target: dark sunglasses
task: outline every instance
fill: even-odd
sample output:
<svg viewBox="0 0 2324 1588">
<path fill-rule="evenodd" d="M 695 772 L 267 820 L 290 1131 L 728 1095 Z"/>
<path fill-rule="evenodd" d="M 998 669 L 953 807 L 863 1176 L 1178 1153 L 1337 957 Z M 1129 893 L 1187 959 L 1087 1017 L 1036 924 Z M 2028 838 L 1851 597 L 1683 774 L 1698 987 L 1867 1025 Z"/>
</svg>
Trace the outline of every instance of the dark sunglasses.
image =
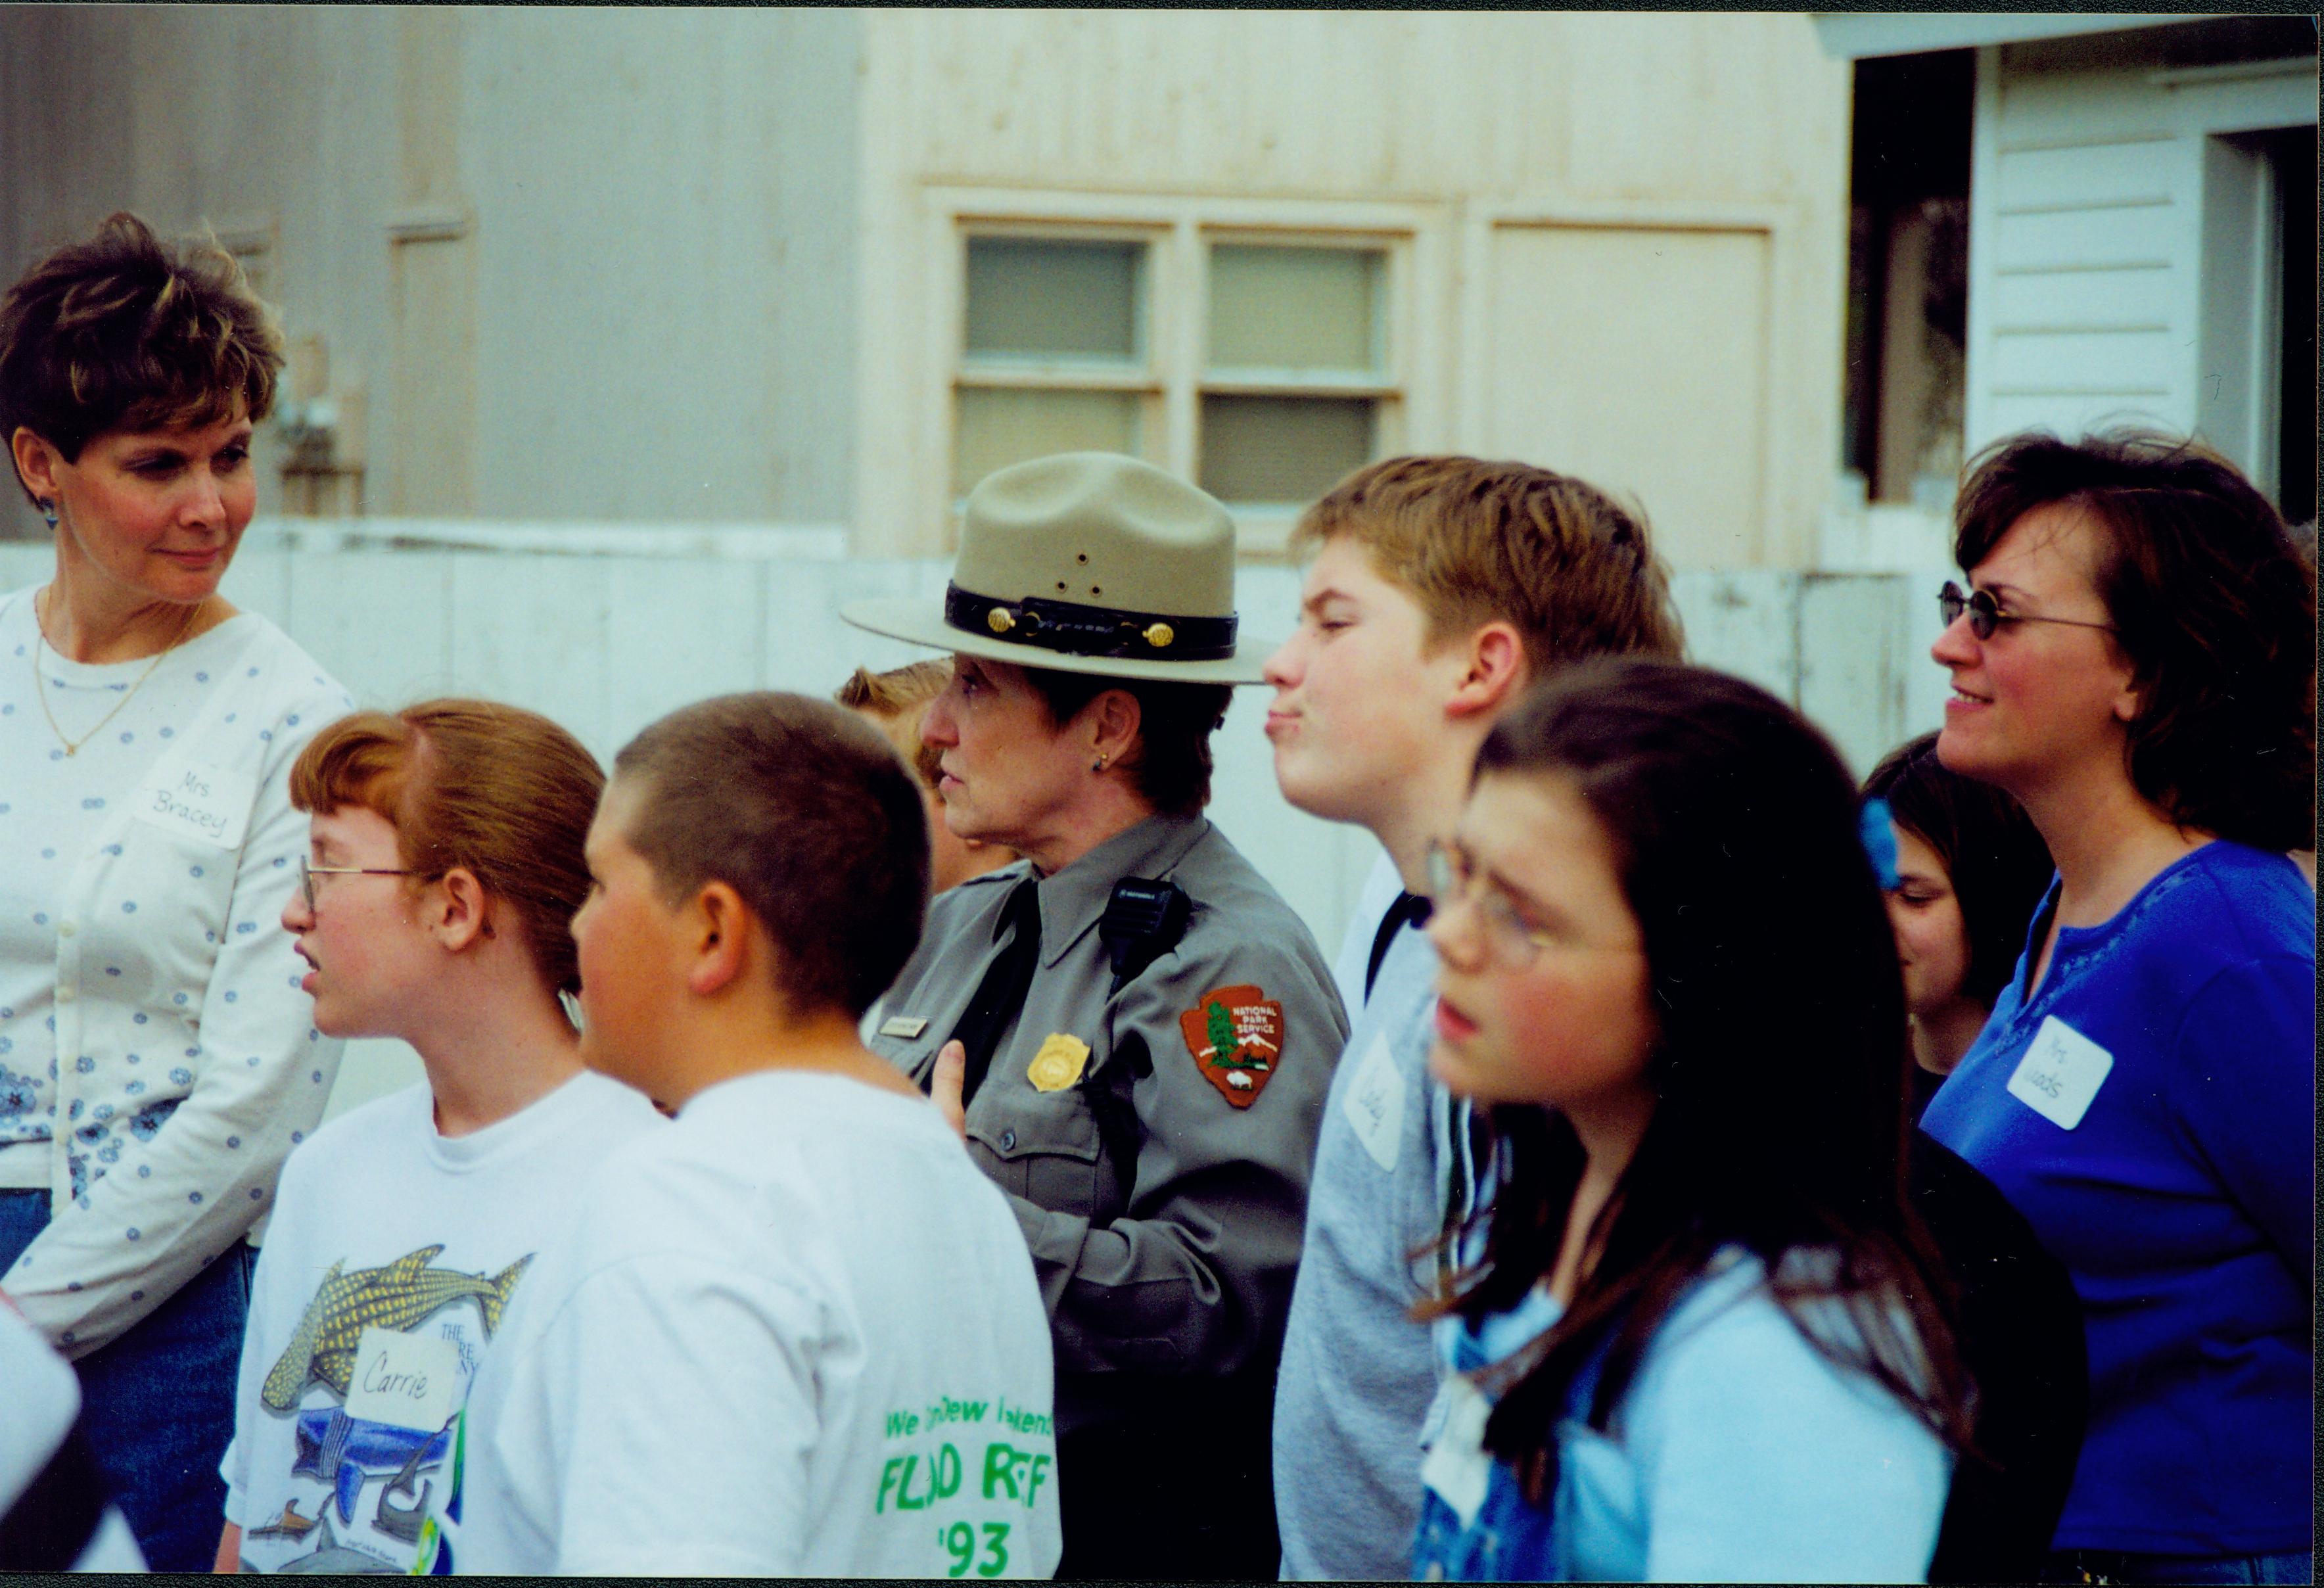
<svg viewBox="0 0 2324 1588">
<path fill-rule="evenodd" d="M 2043 623 L 2114 632 L 2113 624 L 2015 614 L 2003 610 L 1991 592 L 1980 589 L 1965 595 L 1957 585 L 1948 580 L 1937 595 L 1941 614 L 1947 628 L 1967 613 L 1973 635 L 1981 641 L 1991 639 L 1999 624 L 2014 623 Z"/>
</svg>

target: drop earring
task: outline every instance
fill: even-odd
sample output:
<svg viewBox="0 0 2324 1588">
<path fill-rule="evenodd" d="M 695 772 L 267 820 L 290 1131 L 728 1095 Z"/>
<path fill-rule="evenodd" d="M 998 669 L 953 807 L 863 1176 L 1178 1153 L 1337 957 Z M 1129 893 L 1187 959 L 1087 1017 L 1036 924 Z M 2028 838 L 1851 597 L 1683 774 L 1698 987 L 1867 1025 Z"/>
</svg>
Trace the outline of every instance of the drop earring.
<svg viewBox="0 0 2324 1588">
<path fill-rule="evenodd" d="M 1093 773 L 1102 773 L 1106 769 L 1109 758 L 1101 752 L 1092 763 L 1092 770 Z"/>
<path fill-rule="evenodd" d="M 52 530 L 59 525 L 59 518 L 56 506 L 53 501 L 48 498 L 40 498 L 38 503 L 49 528 Z"/>
</svg>

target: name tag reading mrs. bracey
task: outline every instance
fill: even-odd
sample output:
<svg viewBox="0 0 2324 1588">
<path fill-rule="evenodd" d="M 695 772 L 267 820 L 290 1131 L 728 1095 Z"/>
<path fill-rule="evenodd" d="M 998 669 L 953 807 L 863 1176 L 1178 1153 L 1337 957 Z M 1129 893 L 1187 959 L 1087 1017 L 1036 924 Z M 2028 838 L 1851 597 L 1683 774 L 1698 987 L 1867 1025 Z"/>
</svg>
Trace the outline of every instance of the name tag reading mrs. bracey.
<svg viewBox="0 0 2324 1588">
<path fill-rule="evenodd" d="M 352 1417 L 429 1433 L 441 1429 L 457 1410 L 460 1403 L 460 1354 L 456 1342 L 369 1325 L 362 1333 L 345 1403 L 346 1413 Z"/>
<path fill-rule="evenodd" d="M 140 819 L 166 830 L 226 850 L 240 849 L 257 786 L 248 774 L 200 762 L 179 752 L 164 756 L 147 776 L 134 797 L 132 810 Z"/>
</svg>

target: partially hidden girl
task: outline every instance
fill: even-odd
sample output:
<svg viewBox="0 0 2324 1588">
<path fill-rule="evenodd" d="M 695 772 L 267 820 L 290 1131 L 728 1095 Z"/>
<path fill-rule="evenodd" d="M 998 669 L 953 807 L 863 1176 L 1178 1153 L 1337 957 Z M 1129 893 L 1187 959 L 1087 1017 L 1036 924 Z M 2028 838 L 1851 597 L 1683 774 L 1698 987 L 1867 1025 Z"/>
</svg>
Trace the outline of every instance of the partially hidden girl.
<svg viewBox="0 0 2324 1588">
<path fill-rule="evenodd" d="M 2031 919 L 2055 871 L 2046 846 L 2021 808 L 2006 792 L 1947 770 L 1937 757 L 1935 734 L 1926 734 L 1895 748 L 1868 776 L 1863 791 L 1888 807 L 1897 854 L 1897 880 L 1887 899 L 1904 979 L 1914 1066 L 1910 1077 L 1915 1118 L 1976 1039 L 2013 970 Z"/>
<path fill-rule="evenodd" d="M 2081 1310 L 2070 1274 L 1984 1174 L 1917 1129 L 1908 1138 L 1908 1182 L 1914 1203 L 1959 1288 L 1959 1351 L 1978 1390 L 1972 1437 L 1983 1458 L 1960 1462 L 1930 1578 L 1933 1582 L 2023 1582 L 2039 1577 L 2071 1485 L 2088 1416 L 2087 1354 Z M 1898 746 L 1866 779 L 1867 821 L 1886 820 L 1895 850 L 1895 876 L 1886 894 L 1911 1030 L 1908 1094 L 1915 1121 L 1978 1035 L 2015 964 L 2032 917 L 2054 872 L 2046 846 L 2023 810 L 2006 792 L 1946 769 L 1930 733 Z"/>
</svg>

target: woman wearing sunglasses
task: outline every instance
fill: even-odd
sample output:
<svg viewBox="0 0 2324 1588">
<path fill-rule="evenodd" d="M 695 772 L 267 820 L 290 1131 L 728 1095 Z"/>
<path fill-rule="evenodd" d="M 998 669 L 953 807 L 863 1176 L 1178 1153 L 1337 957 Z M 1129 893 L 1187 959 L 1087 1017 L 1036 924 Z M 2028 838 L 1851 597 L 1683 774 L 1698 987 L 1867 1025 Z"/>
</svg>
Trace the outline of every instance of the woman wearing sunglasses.
<svg viewBox="0 0 2324 1588">
<path fill-rule="evenodd" d="M 2312 843 L 2314 592 L 2278 514 L 2232 466 L 2194 445 L 2120 432 L 2075 444 L 2034 436 L 2006 442 L 1977 465 L 1960 494 L 1955 554 L 1970 588 L 1945 587 L 1947 627 L 1932 653 L 1953 676 L 1938 753 L 1947 766 L 2008 790 L 2033 817 L 2059 868 L 1988 1024 L 1928 1108 L 1923 1128 L 1989 1177 L 2070 1270 L 2084 1309 L 2090 1384 L 2089 1430 L 2050 1559 L 2056 1580 L 2284 1582 L 2310 1580 L 2315 893 L 2284 852 Z"/>
</svg>

